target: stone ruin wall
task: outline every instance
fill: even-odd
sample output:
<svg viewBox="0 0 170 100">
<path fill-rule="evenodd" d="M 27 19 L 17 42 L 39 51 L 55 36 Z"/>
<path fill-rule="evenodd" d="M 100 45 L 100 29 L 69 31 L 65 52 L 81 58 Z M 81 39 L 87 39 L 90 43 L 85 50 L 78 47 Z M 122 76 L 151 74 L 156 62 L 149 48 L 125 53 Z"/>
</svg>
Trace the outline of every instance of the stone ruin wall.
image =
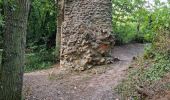
<svg viewBox="0 0 170 100">
<path fill-rule="evenodd" d="M 69 68 L 80 71 L 85 70 L 97 65 L 107 64 L 112 62 L 111 51 L 111 49 L 114 44 L 114 39 L 112 35 L 111 36 L 112 30 L 112 8 L 111 0 L 66 0 L 65 3 L 64 17 L 64 21 L 62 25 L 61 44 L 61 57 L 60 64 L 62 67 Z"/>
</svg>

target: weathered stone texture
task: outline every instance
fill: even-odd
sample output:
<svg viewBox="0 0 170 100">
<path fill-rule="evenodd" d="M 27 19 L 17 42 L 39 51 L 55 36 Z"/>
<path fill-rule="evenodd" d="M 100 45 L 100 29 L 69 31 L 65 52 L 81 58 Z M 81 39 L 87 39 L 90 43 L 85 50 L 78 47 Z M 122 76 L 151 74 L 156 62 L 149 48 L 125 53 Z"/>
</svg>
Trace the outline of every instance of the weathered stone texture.
<svg viewBox="0 0 170 100">
<path fill-rule="evenodd" d="M 107 64 L 112 62 L 112 57 L 110 56 L 112 46 L 114 45 L 114 39 L 112 35 L 111 36 L 112 30 L 112 7 L 111 0 L 66 0 L 65 2 L 64 23 L 63 21 L 61 40 L 61 59 L 60 63 L 62 67 L 71 68 L 75 70 L 84 70 L 92 67 L 96 65 Z"/>
</svg>

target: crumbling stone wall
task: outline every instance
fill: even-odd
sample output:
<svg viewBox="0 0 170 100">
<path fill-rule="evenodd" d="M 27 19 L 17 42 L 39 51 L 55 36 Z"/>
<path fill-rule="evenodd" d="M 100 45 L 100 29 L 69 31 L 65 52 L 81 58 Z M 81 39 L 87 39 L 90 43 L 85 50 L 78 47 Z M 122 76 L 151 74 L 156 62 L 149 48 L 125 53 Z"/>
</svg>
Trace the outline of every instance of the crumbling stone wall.
<svg viewBox="0 0 170 100">
<path fill-rule="evenodd" d="M 114 39 L 112 35 L 111 36 L 112 30 L 112 7 L 111 0 L 65 0 L 64 21 L 62 25 L 61 44 L 61 51 L 60 64 L 62 67 L 71 68 L 75 70 L 83 70 L 88 69 L 94 66 L 103 64 L 107 64 L 112 62 L 111 51 L 111 49 L 114 44 Z"/>
</svg>

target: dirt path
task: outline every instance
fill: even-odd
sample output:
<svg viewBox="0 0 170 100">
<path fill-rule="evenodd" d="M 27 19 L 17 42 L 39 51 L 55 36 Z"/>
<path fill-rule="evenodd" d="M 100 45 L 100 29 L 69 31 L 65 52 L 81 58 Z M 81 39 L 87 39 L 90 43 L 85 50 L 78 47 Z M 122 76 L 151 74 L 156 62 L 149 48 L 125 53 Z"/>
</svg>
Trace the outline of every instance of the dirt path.
<svg viewBox="0 0 170 100">
<path fill-rule="evenodd" d="M 116 64 L 101 66 L 99 66 L 91 70 L 80 73 L 76 73 L 74 72 L 65 74 L 65 73 L 61 74 L 62 72 L 61 68 L 56 67 L 51 69 L 34 72 L 30 73 L 26 73 L 24 77 L 24 92 L 26 100 L 114 100 L 119 97 L 117 97 L 115 93 L 114 95 L 113 89 L 126 75 L 126 70 L 130 64 L 132 60 L 133 57 L 141 55 L 143 52 L 144 45 L 142 44 L 131 44 L 123 46 L 118 46 L 113 49 L 113 55 L 121 60 L 122 61 L 116 62 L 114 63 Z"/>
</svg>

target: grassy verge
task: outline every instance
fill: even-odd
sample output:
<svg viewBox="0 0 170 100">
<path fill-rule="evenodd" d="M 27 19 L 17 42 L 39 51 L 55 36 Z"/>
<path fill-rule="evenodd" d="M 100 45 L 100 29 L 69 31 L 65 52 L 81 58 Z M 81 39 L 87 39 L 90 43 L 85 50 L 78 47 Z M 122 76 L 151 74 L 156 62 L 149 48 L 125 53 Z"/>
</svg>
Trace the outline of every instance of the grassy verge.
<svg viewBox="0 0 170 100">
<path fill-rule="evenodd" d="M 143 99 L 157 95 L 158 92 L 159 94 L 159 91 L 165 90 L 170 90 L 170 87 L 168 87 L 170 83 L 170 81 L 162 82 L 161 81 L 167 74 L 170 70 L 170 60 L 167 59 L 167 57 L 164 57 L 160 59 L 162 60 L 154 59 L 154 60 L 152 59 L 144 60 L 141 58 L 134 62 L 131 66 L 132 69 L 129 69 L 129 74 L 127 79 L 123 80 L 121 84 L 118 85 L 115 89 L 118 93 L 119 94 L 121 95 L 122 99 L 131 98 L 135 99 L 136 100 Z M 166 86 L 167 83 L 167 88 Z"/>
</svg>

